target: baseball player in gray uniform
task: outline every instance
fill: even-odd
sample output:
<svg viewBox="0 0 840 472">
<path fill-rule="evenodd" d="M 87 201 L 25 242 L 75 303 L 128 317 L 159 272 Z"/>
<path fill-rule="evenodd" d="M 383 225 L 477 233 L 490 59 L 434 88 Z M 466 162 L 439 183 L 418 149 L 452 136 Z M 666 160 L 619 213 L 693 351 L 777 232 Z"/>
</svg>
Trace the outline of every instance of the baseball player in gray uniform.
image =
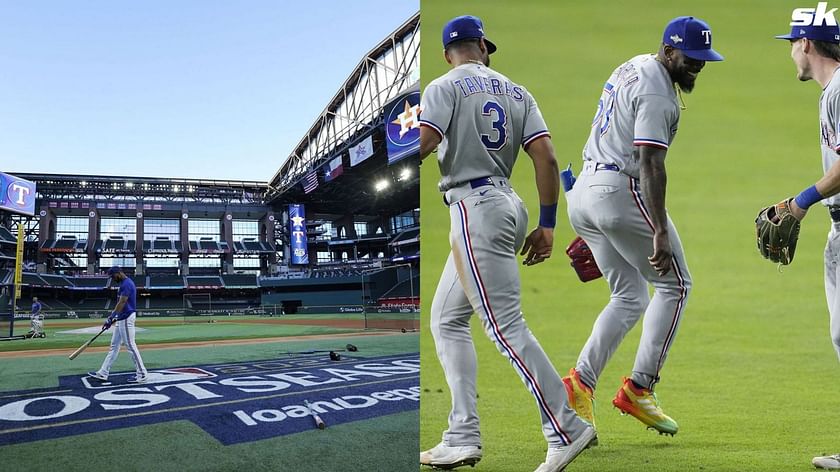
<svg viewBox="0 0 840 472">
<path fill-rule="evenodd" d="M 688 94 L 693 88 L 697 76 L 707 61 L 719 61 L 724 58 L 711 48 L 711 29 L 704 21 L 691 17 L 677 17 L 667 24 L 658 53 L 636 56 L 619 66 L 604 85 L 589 137 L 583 151 L 583 169 L 572 190 L 567 193 L 567 206 L 571 225 L 589 246 L 610 287 L 610 301 L 601 312 L 574 368 L 564 380 L 571 403 L 578 413 L 594 425 L 593 401 L 598 378 L 624 337 L 644 313 L 643 330 L 631 377 L 625 378 L 613 401 L 615 406 L 663 434 L 676 434 L 678 424 L 663 412 L 653 391 L 677 330 L 692 284 L 679 237 L 665 209 L 666 170 L 664 160 L 677 131 L 681 107 L 680 89 Z M 654 295 L 650 299 L 647 284 L 653 285 Z"/>
<path fill-rule="evenodd" d="M 776 36 L 780 39 L 790 40 L 791 46 L 791 56 L 796 66 L 798 79 L 802 81 L 815 80 L 822 89 L 819 105 L 820 143 L 824 176 L 814 185 L 807 188 L 794 198 L 790 205 L 792 214 L 800 221 L 804 218 L 809 207 L 821 201 L 828 209 L 832 221 L 824 254 L 825 268 L 825 289 L 830 317 L 830 335 L 835 349 L 840 357 L 840 292 L 838 288 L 838 276 L 840 257 L 840 210 L 840 163 L 840 143 L 837 138 L 840 131 L 840 47 L 840 29 L 835 23 L 827 25 L 824 21 L 817 25 L 792 27 L 790 34 Z M 840 470 L 840 454 L 813 458 L 812 464 L 818 468 Z"/>
<path fill-rule="evenodd" d="M 481 20 L 470 15 L 452 19 L 442 31 L 446 59 L 453 69 L 426 86 L 421 101 L 421 159 L 427 156 L 437 147 L 441 179 L 439 185 L 451 215 L 450 252 L 431 307 L 431 329 L 453 402 L 448 425 L 440 444 L 420 454 L 420 463 L 444 469 L 478 462 L 482 455 L 476 400 L 476 355 L 468 321 L 474 311 L 479 317 L 486 332 L 503 355 L 507 357 L 535 399 L 542 421 L 542 429 L 549 446 L 545 462 L 538 467 L 539 472 L 560 471 L 595 439 L 595 431 L 568 406 L 563 381 L 526 325 L 520 310 L 520 282 L 516 254 L 521 246 L 525 266 L 542 262 L 551 255 L 559 189 L 558 168 L 547 129 L 536 102 L 526 89 L 489 67 L 489 56 L 497 47 L 485 37 Z M 510 186 L 509 179 L 521 145 L 533 160 L 541 208 L 539 226 L 527 235 L 527 208 Z"/>
</svg>

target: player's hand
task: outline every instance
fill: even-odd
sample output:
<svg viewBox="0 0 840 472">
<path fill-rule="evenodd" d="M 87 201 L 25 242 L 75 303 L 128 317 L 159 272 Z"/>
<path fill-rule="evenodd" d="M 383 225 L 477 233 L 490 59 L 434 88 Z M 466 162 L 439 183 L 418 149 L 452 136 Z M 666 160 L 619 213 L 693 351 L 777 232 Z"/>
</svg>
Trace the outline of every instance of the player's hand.
<svg viewBox="0 0 840 472">
<path fill-rule="evenodd" d="M 659 276 L 664 276 L 670 271 L 671 267 L 673 254 L 667 232 L 657 231 L 654 235 L 654 252 L 648 259 L 650 264 Z"/>
<path fill-rule="evenodd" d="M 804 217 L 805 217 L 807 213 L 807 209 L 803 209 L 797 205 L 795 199 L 791 199 L 789 204 L 789 208 L 791 213 L 797 220 L 802 221 Z M 776 220 L 778 220 L 778 216 L 776 216 Z M 773 221 L 776 222 L 778 221 Z"/>
<path fill-rule="evenodd" d="M 537 226 L 526 238 L 521 251 L 519 255 L 526 255 L 523 261 L 523 265 L 529 266 L 543 262 L 551 256 L 553 247 L 554 233 L 554 229 Z"/>
<path fill-rule="evenodd" d="M 115 317 L 111 316 L 109 316 L 105 321 L 103 324 L 103 328 L 104 330 L 108 330 L 111 327 L 115 320 Z"/>
</svg>

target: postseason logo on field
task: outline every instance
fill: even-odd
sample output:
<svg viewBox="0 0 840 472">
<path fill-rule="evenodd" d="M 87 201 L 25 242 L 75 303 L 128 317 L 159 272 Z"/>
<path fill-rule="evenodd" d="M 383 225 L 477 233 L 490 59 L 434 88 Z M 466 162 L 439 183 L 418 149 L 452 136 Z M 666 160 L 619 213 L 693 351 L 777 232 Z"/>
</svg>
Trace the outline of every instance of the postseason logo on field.
<svg viewBox="0 0 840 472">
<path fill-rule="evenodd" d="M 179 420 L 191 421 L 225 445 L 248 442 L 307 431 L 315 428 L 312 414 L 317 414 L 329 426 L 419 409 L 420 395 L 419 379 L 420 363 L 418 353 L 372 358 L 355 358 L 345 355 L 338 363 L 323 358 L 303 357 L 150 370 L 145 384 L 131 384 L 127 382 L 132 373 L 113 373 L 105 383 L 83 375 L 61 377 L 57 388 L 4 393 L 0 401 L 0 446 Z"/>
</svg>

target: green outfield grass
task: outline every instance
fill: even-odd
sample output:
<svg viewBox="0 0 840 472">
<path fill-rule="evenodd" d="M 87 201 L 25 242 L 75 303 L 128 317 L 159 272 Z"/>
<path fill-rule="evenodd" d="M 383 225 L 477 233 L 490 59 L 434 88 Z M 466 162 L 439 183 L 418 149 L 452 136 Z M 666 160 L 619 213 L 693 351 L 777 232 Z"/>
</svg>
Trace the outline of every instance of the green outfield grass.
<svg viewBox="0 0 840 472">
<path fill-rule="evenodd" d="M 253 321 L 286 320 L 364 320 L 363 315 L 352 314 L 334 318 L 317 315 L 287 315 L 282 317 L 230 316 L 225 315 L 193 317 L 140 318 L 137 323 L 137 327 L 145 330 L 136 332 L 138 345 L 156 343 L 171 343 L 195 341 L 312 335 L 324 335 L 351 332 L 359 330 L 326 326 L 289 324 L 253 323 Z M 46 319 L 44 324 L 47 337 L 0 342 L 0 352 L 22 350 L 64 348 L 74 349 L 92 337 L 95 333 L 74 334 L 66 332 L 80 328 L 101 326 L 103 320 L 89 319 Z M 20 319 L 15 321 L 15 335 L 24 334 L 29 331 L 29 321 Z M 95 342 L 93 346 L 107 346 L 110 342 L 110 335 L 106 332 Z M 65 325 L 55 328 L 56 324 Z"/>
<path fill-rule="evenodd" d="M 92 471 L 106 470 L 225 471 L 235 470 L 320 472 L 330 470 L 360 470 L 374 472 L 388 472 L 412 469 L 417 451 L 417 411 L 408 411 L 350 423 L 329 425 L 324 431 L 314 429 L 295 434 L 225 446 L 190 421 L 174 421 L 0 447 L 1 469 L 9 471 L 31 470 Z M 200 347 L 143 351 L 146 367 L 151 370 L 173 367 L 249 361 L 291 359 L 283 354 L 286 350 L 333 349 L 342 347 L 346 341 L 325 339 L 254 344 L 243 346 L 210 344 Z M 6 359 L 0 362 L 0 393 L 58 386 L 58 376 L 81 375 L 100 366 L 104 354 L 83 354 L 72 362 L 63 355 Z M 417 334 L 396 334 L 388 336 L 354 337 L 352 342 L 359 347 L 358 356 L 371 357 L 417 352 Z M 124 352 L 114 366 L 114 371 L 131 370 L 131 360 Z"/>
<path fill-rule="evenodd" d="M 809 461 L 814 454 L 840 452 L 840 439 L 835 429 L 840 368 L 828 337 L 828 315 L 823 292 L 822 257 L 829 221 L 825 210 L 816 206 L 804 223 L 795 262 L 781 271 L 756 253 L 753 219 L 760 208 L 800 191 L 822 176 L 817 109 L 820 87 L 814 82 L 800 83 L 796 78 L 788 43 L 772 37 L 787 32 L 792 8 L 816 6 L 816 2 L 666 1 L 591 2 L 422 0 L 423 43 L 421 56 L 423 85 L 446 71 L 439 34 L 446 20 L 465 13 L 483 17 L 486 33 L 499 47 L 491 66 L 527 87 L 537 99 L 551 131 L 561 166 L 571 161 L 576 171 L 602 86 L 615 67 L 634 55 L 656 51 L 666 22 L 678 15 L 695 15 L 711 23 L 714 46 L 727 60 L 706 65 L 681 117 L 679 133 L 668 154 L 668 208 L 683 242 L 695 286 L 657 390 L 664 409 L 680 423 L 680 432 L 673 439 L 648 431 L 633 418 L 620 416 L 610 403 L 622 376 L 630 373 L 642 324 L 629 334 L 600 379 L 596 417 L 601 445 L 584 453 L 568 471 L 682 471 L 813 470 Z M 523 310 L 527 322 L 562 375 L 573 365 L 596 316 L 610 295 L 603 279 L 583 285 L 577 280 L 562 251 L 573 236 L 561 197 L 554 257 L 546 264 L 522 269 Z M 512 369 L 473 320 L 479 360 L 479 386 L 484 458 L 474 471 L 531 471 L 543 460 L 545 447 L 534 402 Z M 436 445 L 446 424 L 450 398 L 428 329 L 428 310 L 447 251 L 448 214 L 436 189 L 438 170 L 432 155 L 422 168 L 423 299 L 421 449 Z M 531 163 L 524 152 L 514 172 L 514 186 L 536 216 L 538 205 Z"/>
</svg>

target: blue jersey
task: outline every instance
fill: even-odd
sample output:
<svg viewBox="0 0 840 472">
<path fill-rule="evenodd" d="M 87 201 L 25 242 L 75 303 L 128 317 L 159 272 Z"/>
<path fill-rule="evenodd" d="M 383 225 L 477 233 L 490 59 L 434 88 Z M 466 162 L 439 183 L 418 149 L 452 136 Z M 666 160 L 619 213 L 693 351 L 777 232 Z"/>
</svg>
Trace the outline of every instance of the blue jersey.
<svg viewBox="0 0 840 472">
<path fill-rule="evenodd" d="M 36 302 L 32 304 L 31 311 L 32 309 L 32 314 L 35 315 L 40 314 L 41 308 L 42 310 L 42 305 L 38 302 Z"/>
<path fill-rule="evenodd" d="M 130 278 L 126 278 L 121 282 L 117 297 L 125 296 L 127 297 L 127 301 L 120 313 L 116 313 L 118 319 L 124 319 L 136 311 L 136 288 L 134 283 Z"/>
</svg>

